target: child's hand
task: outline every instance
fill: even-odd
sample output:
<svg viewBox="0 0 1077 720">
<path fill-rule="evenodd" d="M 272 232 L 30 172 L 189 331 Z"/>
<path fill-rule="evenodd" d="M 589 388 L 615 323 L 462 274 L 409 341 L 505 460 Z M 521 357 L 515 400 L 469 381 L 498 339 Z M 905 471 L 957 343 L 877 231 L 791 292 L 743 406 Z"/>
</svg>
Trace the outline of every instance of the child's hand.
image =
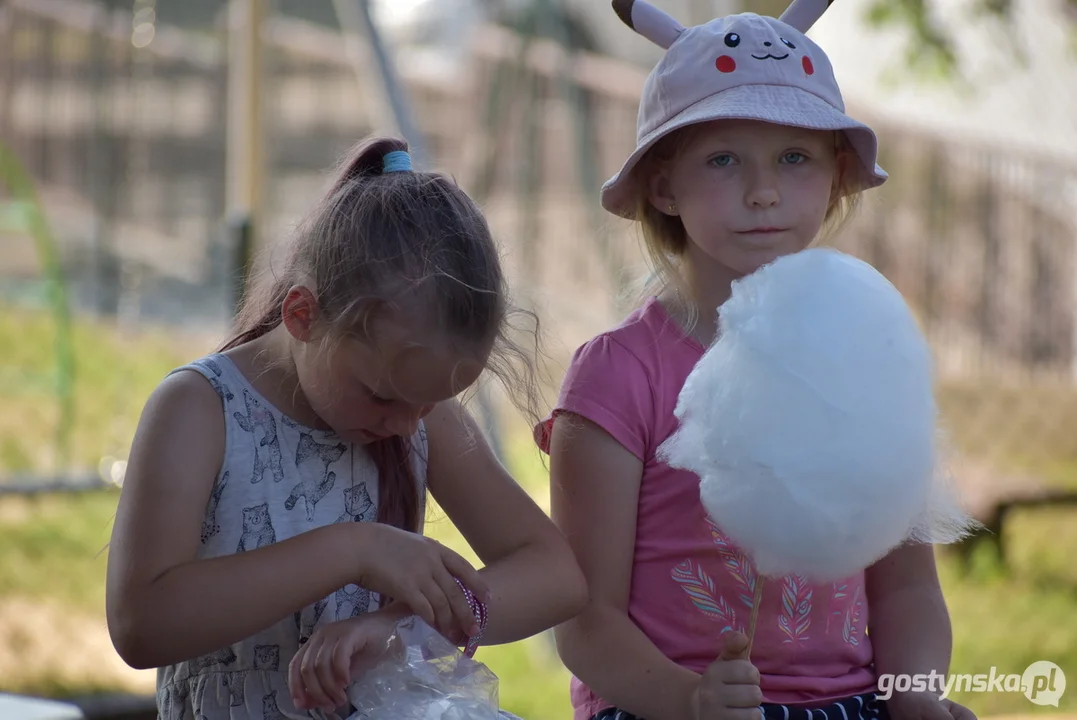
<svg viewBox="0 0 1077 720">
<path fill-rule="evenodd" d="M 363 523 L 364 531 L 372 533 L 372 541 L 359 548 L 361 573 L 356 582 L 359 586 L 406 604 L 413 612 L 446 637 L 473 636 L 479 632 L 477 621 L 464 594 L 453 577 L 457 578 L 478 598 L 485 601 L 489 590 L 479 573 L 460 555 L 431 539 L 379 523 Z"/>
<path fill-rule="evenodd" d="M 294 704 L 301 709 L 319 709 L 331 711 L 348 703 L 345 691 L 355 677 L 368 668 L 385 649 L 396 624 L 405 614 L 406 607 L 393 606 L 352 618 L 322 625 L 299 650 L 289 664 L 289 688 Z"/>
<path fill-rule="evenodd" d="M 969 709 L 948 699 L 941 699 L 932 693 L 922 692 L 896 693 L 886 701 L 887 707 L 892 720 L 977 720 L 976 715 Z"/>
<path fill-rule="evenodd" d="M 758 670 L 747 659 L 748 637 L 741 632 L 728 632 L 723 637 L 723 647 L 720 657 L 706 669 L 694 693 L 692 700 L 694 720 L 760 720 L 759 706 L 763 701 Z"/>
</svg>

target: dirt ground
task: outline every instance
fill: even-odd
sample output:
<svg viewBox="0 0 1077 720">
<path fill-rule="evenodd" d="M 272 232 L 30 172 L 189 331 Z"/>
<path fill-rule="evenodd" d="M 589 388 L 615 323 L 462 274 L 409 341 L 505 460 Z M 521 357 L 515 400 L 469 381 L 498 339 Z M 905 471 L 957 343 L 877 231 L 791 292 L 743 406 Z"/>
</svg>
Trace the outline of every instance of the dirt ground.
<svg viewBox="0 0 1077 720">
<path fill-rule="evenodd" d="M 102 688 L 123 692 L 152 694 L 155 686 L 155 670 L 139 671 L 128 667 L 113 649 L 103 617 L 73 614 L 66 608 L 35 600 L 11 598 L 0 601 L 0 676 L 7 687 L 37 687 L 45 677 L 50 684 L 65 688 L 90 690 Z"/>
</svg>

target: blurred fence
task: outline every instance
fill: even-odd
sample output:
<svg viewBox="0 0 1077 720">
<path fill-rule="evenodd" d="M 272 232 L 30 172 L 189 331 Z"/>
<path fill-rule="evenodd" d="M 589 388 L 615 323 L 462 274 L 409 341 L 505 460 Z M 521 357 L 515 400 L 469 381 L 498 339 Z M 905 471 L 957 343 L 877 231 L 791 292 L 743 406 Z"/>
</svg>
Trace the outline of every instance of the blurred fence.
<svg viewBox="0 0 1077 720">
<path fill-rule="evenodd" d="M 10 0 L 0 11 L 0 131 L 35 177 L 57 241 L 74 308 L 81 317 L 99 319 L 128 339 L 147 329 L 194 330 L 208 337 L 223 333 L 229 319 L 235 252 L 224 230 L 227 28 L 215 21 L 200 29 L 167 27 L 152 18 L 77 0 Z M 913 132 L 869 117 L 879 132 L 890 183 L 867 197 L 864 207 L 835 243 L 872 262 L 891 278 L 918 311 L 939 357 L 942 403 L 961 451 L 980 466 L 1040 476 L 1077 478 L 1077 337 L 1077 169 L 1010 150 Z M 597 212 L 598 185 L 632 148 L 642 71 L 595 55 L 570 59 L 550 42 L 523 43 L 503 28 L 483 27 L 466 65 L 397 59 L 435 167 L 452 173 L 481 200 L 503 245 L 517 296 L 540 312 L 555 359 L 562 361 L 577 344 L 623 316 L 626 282 L 643 271 L 638 241 L 625 225 Z M 376 127 L 368 92 L 376 75 L 357 73 L 338 30 L 276 14 L 266 24 L 267 243 L 281 239 L 322 189 L 326 171 L 341 151 Z M 126 415 L 108 437 L 87 434 L 62 468 L 32 432 L 55 419 L 48 397 L 38 396 L 19 420 L 0 423 L 0 472 L 65 473 L 96 469 L 100 457 L 123 457 L 139 404 L 114 399 L 137 392 L 115 380 L 103 404 Z M 0 261 L 0 291 L 5 304 L 26 303 L 43 276 L 34 248 L 9 232 Z M 75 371 L 84 373 L 90 338 L 82 338 Z M 121 363 L 94 378 L 136 371 Z M 188 345 L 185 357 L 210 349 Z M 52 360 L 27 354 L 30 364 Z M 96 402 L 87 389 L 79 402 Z"/>
<path fill-rule="evenodd" d="M 1009 503 L 1021 497 L 1034 504 L 1055 502 L 1059 492 L 1077 490 L 1077 343 L 1077 168 L 1003 147 L 980 144 L 960 138 L 923 136 L 874 120 L 881 131 L 881 162 L 892 178 L 868 200 L 856 219 L 835 243 L 870 262 L 894 282 L 919 315 L 936 357 L 940 407 L 957 453 L 953 469 L 971 507 L 998 533 Z"/>
</svg>

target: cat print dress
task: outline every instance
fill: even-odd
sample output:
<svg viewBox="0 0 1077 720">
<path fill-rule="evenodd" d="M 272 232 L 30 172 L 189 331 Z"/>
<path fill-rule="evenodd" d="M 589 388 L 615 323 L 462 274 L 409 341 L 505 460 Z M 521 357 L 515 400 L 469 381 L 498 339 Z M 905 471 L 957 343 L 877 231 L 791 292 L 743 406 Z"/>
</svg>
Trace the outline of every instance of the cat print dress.
<svg viewBox="0 0 1077 720">
<path fill-rule="evenodd" d="M 217 353 L 172 371 L 193 370 L 203 375 L 221 397 L 226 424 L 225 458 L 207 505 L 201 532 L 200 559 L 253 550 L 332 523 L 374 521 L 377 515 L 378 471 L 364 448 L 341 440 L 335 433 L 303 426 L 283 415 L 259 394 L 226 356 Z M 336 715 L 294 708 L 288 688 L 287 675 L 289 661 L 319 625 L 359 615 L 377 604 L 377 595 L 355 585 L 347 585 L 253 637 L 195 659 L 157 669 L 157 706 L 160 720 L 279 720 L 297 718 L 336 719 Z M 412 440 L 412 466 L 425 494 L 427 436 L 421 426 Z"/>
</svg>

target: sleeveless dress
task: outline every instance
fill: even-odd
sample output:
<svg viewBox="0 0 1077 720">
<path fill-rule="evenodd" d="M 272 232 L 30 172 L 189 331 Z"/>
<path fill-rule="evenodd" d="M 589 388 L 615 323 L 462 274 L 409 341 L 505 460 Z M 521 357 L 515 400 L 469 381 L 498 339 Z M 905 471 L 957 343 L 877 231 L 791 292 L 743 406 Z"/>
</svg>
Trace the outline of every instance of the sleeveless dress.
<svg viewBox="0 0 1077 720">
<path fill-rule="evenodd" d="M 257 392 L 228 357 L 216 353 L 171 371 L 194 370 L 205 377 L 221 398 L 226 424 L 225 456 L 205 511 L 198 558 L 210 558 L 256 549 L 329 524 L 344 522 L 374 522 L 378 513 L 378 471 L 364 447 L 340 439 L 335 433 L 298 424 L 282 413 Z M 378 595 L 351 583 L 254 636 L 204 656 L 157 669 L 157 705 L 160 720 L 276 720 L 302 718 L 336 719 L 336 714 L 295 709 L 287 685 L 288 662 L 319 625 L 359 615 L 377 606 Z M 427 442 L 422 424 L 411 439 L 413 467 L 420 486 L 420 498 L 425 497 Z"/>
</svg>

